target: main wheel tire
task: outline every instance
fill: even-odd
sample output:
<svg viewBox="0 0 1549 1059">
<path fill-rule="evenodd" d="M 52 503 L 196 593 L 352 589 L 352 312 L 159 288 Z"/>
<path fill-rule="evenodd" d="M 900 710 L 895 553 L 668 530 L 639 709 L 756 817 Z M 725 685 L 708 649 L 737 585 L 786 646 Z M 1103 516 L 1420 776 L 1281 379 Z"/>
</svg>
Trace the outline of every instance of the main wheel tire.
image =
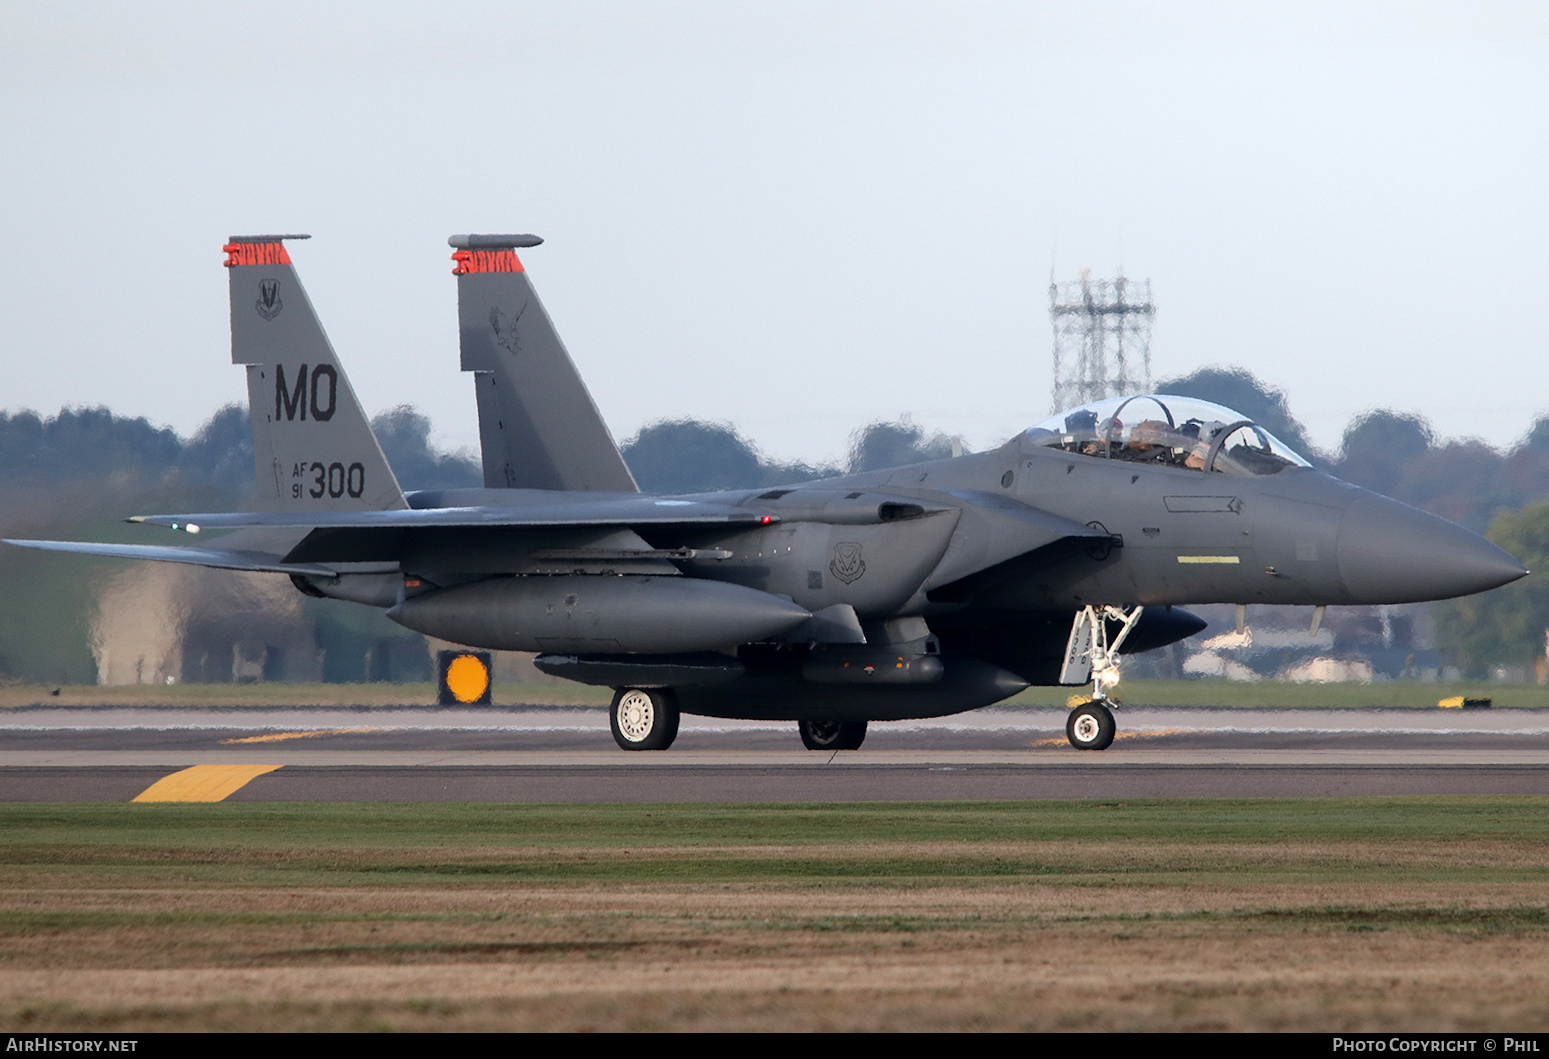
<svg viewBox="0 0 1549 1059">
<path fill-rule="evenodd" d="M 664 750 L 670 747 L 678 732 L 680 715 L 675 696 L 670 689 L 619 688 L 615 693 L 610 711 L 611 730 L 617 743 L 624 750 Z"/>
<path fill-rule="evenodd" d="M 1116 724 L 1112 712 L 1100 703 L 1093 702 L 1073 710 L 1068 717 L 1066 728 L 1068 741 L 1074 748 L 1086 750 L 1103 750 L 1108 748 L 1115 738 Z"/>
<path fill-rule="evenodd" d="M 862 745 L 867 731 L 867 721 L 841 721 L 828 719 L 798 721 L 798 725 L 803 745 L 810 750 L 857 750 Z"/>
</svg>

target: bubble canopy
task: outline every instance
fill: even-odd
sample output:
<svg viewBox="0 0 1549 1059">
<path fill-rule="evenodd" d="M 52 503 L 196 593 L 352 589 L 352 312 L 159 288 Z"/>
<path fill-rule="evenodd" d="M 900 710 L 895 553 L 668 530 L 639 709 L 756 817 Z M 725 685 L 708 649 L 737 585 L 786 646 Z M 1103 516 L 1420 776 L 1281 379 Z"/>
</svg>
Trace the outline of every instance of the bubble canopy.
<svg viewBox="0 0 1549 1059">
<path fill-rule="evenodd" d="M 1025 435 L 1033 443 L 1089 457 L 1180 468 L 1200 472 L 1245 476 L 1272 475 L 1290 468 L 1311 466 L 1300 455 L 1248 418 L 1228 408 L 1195 398 L 1160 393 L 1099 400 L 1058 414 L 1030 428 Z"/>
</svg>

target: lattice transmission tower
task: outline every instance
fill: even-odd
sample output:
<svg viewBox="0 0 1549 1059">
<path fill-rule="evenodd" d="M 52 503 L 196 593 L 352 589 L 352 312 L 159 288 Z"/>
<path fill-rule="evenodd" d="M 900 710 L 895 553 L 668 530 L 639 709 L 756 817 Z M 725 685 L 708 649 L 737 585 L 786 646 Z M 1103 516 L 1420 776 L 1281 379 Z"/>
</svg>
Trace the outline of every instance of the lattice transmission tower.
<svg viewBox="0 0 1549 1059">
<path fill-rule="evenodd" d="M 1051 268 L 1049 292 L 1053 337 L 1053 408 L 1056 412 L 1102 398 L 1147 392 L 1151 384 L 1150 350 L 1152 323 L 1157 309 L 1151 299 L 1150 280 L 1130 281 L 1122 273 L 1114 280 L 1093 280 L 1086 268 L 1082 270 L 1080 280 L 1057 284 Z"/>
</svg>

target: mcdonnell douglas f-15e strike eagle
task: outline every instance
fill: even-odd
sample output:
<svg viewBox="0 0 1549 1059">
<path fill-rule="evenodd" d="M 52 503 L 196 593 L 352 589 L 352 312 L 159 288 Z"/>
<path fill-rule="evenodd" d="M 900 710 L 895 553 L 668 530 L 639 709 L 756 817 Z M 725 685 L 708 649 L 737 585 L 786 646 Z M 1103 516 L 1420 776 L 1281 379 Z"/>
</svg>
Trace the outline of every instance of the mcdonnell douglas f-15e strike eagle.
<svg viewBox="0 0 1549 1059">
<path fill-rule="evenodd" d="M 485 488 L 402 492 L 291 264 L 283 235 L 231 238 L 228 254 L 233 362 L 246 366 L 259 497 L 257 512 L 139 516 L 131 520 L 180 531 L 235 530 L 218 541 L 172 545 L 10 541 L 28 547 L 286 574 L 300 592 L 377 607 L 406 628 L 475 648 L 536 652 L 541 671 L 613 689 L 612 733 L 625 750 L 667 749 L 684 714 L 794 721 L 810 749 L 858 749 L 871 722 L 947 715 L 989 705 L 1033 684 L 1092 685 L 1091 700 L 1071 709 L 1066 732 L 1075 747 L 1102 750 L 1112 742 L 1119 655 L 1174 643 L 1205 627 L 1181 606 L 1206 603 L 1311 605 L 1352 604 L 1395 604 L 1483 592 L 1527 573 L 1513 557 L 1464 528 L 1321 473 L 1249 418 L 1210 403 L 1162 394 L 1099 401 L 1049 418 L 990 452 L 777 488 L 666 496 L 642 495 L 515 253 L 542 241 L 530 235 L 453 235 L 463 370 L 474 374 Z"/>
</svg>

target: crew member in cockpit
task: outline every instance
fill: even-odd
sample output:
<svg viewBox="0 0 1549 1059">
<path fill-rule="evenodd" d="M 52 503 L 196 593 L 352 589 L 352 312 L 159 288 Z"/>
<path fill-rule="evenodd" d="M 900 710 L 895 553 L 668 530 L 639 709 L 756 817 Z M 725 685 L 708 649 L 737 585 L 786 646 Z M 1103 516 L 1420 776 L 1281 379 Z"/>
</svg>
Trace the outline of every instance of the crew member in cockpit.
<svg viewBox="0 0 1549 1059">
<path fill-rule="evenodd" d="M 1132 462 L 1170 462 L 1173 451 L 1181 446 L 1183 441 L 1165 421 L 1152 419 L 1139 422 L 1131 431 L 1125 447 L 1123 458 Z"/>
<path fill-rule="evenodd" d="M 1198 420 L 1191 419 L 1182 426 L 1179 432 L 1185 436 L 1188 450 L 1183 462 L 1186 468 L 1204 471 L 1212 442 L 1224 424 L 1217 422 L 1206 425 Z"/>
</svg>

